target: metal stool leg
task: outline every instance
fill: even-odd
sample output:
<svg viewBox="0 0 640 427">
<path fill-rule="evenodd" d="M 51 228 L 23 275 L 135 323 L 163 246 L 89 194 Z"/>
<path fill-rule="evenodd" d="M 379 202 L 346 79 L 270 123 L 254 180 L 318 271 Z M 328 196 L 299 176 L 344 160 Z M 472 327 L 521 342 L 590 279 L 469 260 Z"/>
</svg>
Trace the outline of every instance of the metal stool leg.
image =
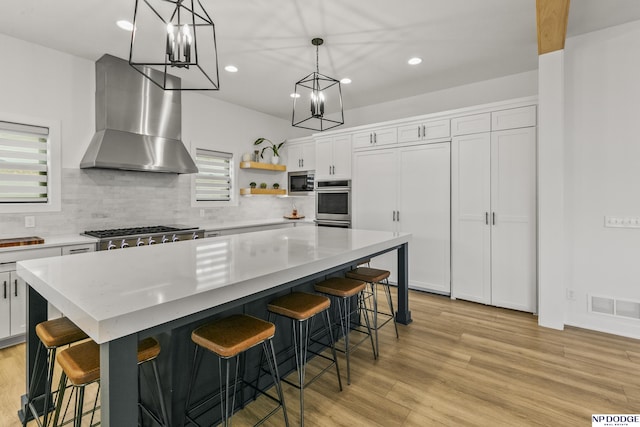
<svg viewBox="0 0 640 427">
<path fill-rule="evenodd" d="M 396 338 L 399 338 L 399 336 L 396 318 L 392 299 L 391 295 L 390 286 L 388 282 L 388 279 L 385 279 L 385 283 L 383 285 L 385 289 L 388 303 L 394 326 L 396 335 Z"/>
<path fill-rule="evenodd" d="M 266 355 L 270 353 L 270 356 L 266 357 L 272 377 L 273 378 L 279 400 L 283 410 L 283 414 L 285 422 L 285 426 L 289 427 L 289 422 L 282 387 L 278 370 L 276 356 L 274 347 L 272 339 L 268 339 L 269 343 L 270 351 L 267 347 L 267 343 L 263 341 L 263 354 Z"/>
</svg>

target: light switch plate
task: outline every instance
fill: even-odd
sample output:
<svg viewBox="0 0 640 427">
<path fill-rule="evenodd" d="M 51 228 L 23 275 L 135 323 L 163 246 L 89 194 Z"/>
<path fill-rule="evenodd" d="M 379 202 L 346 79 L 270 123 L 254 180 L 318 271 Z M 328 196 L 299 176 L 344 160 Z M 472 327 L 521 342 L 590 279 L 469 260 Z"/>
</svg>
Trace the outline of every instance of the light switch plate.
<svg viewBox="0 0 640 427">
<path fill-rule="evenodd" d="M 605 216 L 604 226 L 612 228 L 640 228 L 640 217 L 625 217 L 609 216 Z"/>
<path fill-rule="evenodd" d="M 24 217 L 25 221 L 25 228 L 31 228 L 35 227 L 35 217 L 33 216 L 26 216 Z"/>
</svg>

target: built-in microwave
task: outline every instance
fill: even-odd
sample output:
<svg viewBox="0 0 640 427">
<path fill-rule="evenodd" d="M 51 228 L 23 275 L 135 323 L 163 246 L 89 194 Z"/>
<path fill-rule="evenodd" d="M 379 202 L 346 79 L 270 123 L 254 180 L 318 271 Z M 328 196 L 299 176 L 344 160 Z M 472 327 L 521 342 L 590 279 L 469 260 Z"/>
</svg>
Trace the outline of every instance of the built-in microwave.
<svg viewBox="0 0 640 427">
<path fill-rule="evenodd" d="M 288 187 L 289 195 L 309 195 L 313 194 L 314 188 L 314 171 L 302 171 L 298 172 L 288 172 Z"/>
</svg>

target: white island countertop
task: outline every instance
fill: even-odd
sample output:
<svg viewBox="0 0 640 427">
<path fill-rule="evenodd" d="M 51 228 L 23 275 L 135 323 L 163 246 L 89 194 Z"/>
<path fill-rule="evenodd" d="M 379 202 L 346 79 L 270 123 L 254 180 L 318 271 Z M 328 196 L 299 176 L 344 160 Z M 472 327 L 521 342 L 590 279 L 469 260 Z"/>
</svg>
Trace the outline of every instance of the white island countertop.
<svg viewBox="0 0 640 427">
<path fill-rule="evenodd" d="M 299 279 L 347 263 L 405 244 L 410 240 L 410 234 L 324 227 L 296 227 L 152 246 L 81 254 L 70 257 L 56 257 L 22 261 L 17 264 L 17 273 L 36 291 L 64 313 L 98 343 L 104 343 Z"/>
</svg>

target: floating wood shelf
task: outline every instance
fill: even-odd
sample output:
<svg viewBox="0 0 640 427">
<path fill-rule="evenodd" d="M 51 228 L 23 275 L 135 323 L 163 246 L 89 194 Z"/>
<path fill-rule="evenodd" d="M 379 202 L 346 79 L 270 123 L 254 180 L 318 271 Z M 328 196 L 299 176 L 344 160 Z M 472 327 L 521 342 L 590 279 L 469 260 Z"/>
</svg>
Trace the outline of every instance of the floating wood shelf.
<svg viewBox="0 0 640 427">
<path fill-rule="evenodd" d="M 282 172 L 286 171 L 286 165 L 275 165 L 270 163 L 254 162 L 240 162 L 240 169 L 253 169 L 270 170 L 275 171 Z"/>
<path fill-rule="evenodd" d="M 251 188 L 240 188 L 240 195 L 286 195 L 286 189 L 271 189 Z"/>
</svg>

